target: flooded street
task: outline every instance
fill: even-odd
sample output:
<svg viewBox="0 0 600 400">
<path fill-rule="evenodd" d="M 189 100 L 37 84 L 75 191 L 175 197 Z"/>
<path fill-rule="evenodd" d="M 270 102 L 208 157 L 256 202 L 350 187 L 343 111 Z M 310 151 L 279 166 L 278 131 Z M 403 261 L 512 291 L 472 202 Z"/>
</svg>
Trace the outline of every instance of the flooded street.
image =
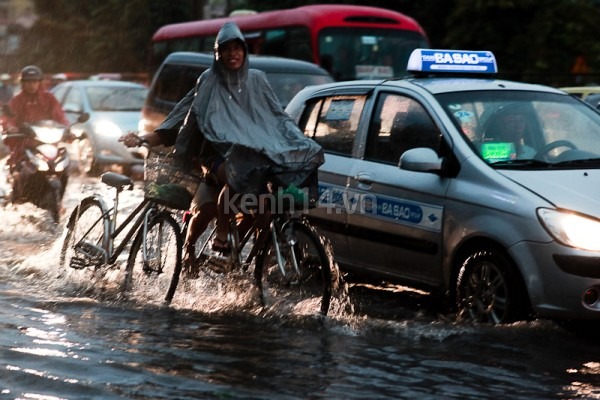
<svg viewBox="0 0 600 400">
<path fill-rule="evenodd" d="M 453 316 L 442 313 L 435 300 L 424 294 L 392 285 L 368 285 L 350 281 L 349 300 L 354 306 L 354 313 L 339 304 L 324 322 L 308 315 L 280 315 L 263 311 L 253 293 L 250 278 L 241 273 L 234 276 L 204 275 L 180 287 L 171 307 L 147 303 L 142 296 L 125 300 L 109 284 L 121 273 L 117 269 L 101 279 L 57 268 L 63 225 L 54 227 L 47 213 L 26 205 L 0 207 L 0 394 L 1 399 L 370 399 L 600 399 L 600 329 L 590 323 L 586 329 L 567 329 L 555 322 L 542 320 L 499 327 L 479 326 L 454 322 Z M 94 181 L 74 178 L 64 204 L 68 214 L 82 196 L 99 189 Z M 141 191 L 125 192 L 124 203 L 138 201 Z"/>
</svg>

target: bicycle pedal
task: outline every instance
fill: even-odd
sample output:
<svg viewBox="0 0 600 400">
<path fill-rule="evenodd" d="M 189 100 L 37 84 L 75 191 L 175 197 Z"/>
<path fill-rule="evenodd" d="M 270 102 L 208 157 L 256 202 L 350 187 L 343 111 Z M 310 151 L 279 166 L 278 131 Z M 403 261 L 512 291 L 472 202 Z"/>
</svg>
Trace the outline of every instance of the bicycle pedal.
<svg viewBox="0 0 600 400">
<path fill-rule="evenodd" d="M 100 247 L 88 242 L 80 242 L 75 246 L 74 250 L 79 254 L 91 262 L 96 262 L 105 258 L 105 251 Z"/>
<path fill-rule="evenodd" d="M 87 265 L 86 259 L 79 257 L 72 257 L 68 266 L 74 269 L 82 269 L 86 268 L 88 264 Z"/>
</svg>

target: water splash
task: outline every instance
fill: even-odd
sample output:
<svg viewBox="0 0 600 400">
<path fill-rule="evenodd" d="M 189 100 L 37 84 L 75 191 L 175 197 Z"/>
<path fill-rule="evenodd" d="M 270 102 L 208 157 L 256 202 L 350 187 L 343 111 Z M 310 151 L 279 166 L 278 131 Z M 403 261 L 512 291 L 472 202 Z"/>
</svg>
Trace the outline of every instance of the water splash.
<svg viewBox="0 0 600 400">
<path fill-rule="evenodd" d="M 408 304 L 414 301 L 408 296 L 402 297 L 380 296 L 381 290 L 365 291 L 359 283 L 347 281 L 334 260 L 330 241 L 323 237 L 322 241 L 332 265 L 332 278 L 333 290 L 330 309 L 327 318 L 320 318 L 314 310 L 319 308 L 309 302 L 291 308 L 263 307 L 260 301 L 253 275 L 253 266 L 227 274 L 220 274 L 205 269 L 197 279 L 182 279 L 169 308 L 179 312 L 198 312 L 207 317 L 244 316 L 275 324 L 315 324 L 350 335 L 371 332 L 388 332 L 416 340 L 443 341 L 455 335 L 469 332 L 470 326 L 457 324 L 451 316 L 422 312 L 419 304 Z M 125 296 L 120 291 L 127 253 L 111 268 L 96 272 L 90 269 L 79 270 L 58 267 L 60 250 L 63 238 L 64 221 L 81 198 L 95 192 L 101 192 L 110 198 L 111 193 L 104 186 L 90 179 L 75 181 L 75 189 L 67 191 L 64 204 L 67 211 L 59 225 L 53 223 L 48 213 L 27 204 L 0 208 L 0 273 L 11 277 L 28 290 L 37 290 L 43 296 L 65 299 L 99 301 L 129 307 L 166 307 L 155 299 L 161 298 L 160 293 L 153 293 L 151 288 Z M 123 216 L 138 203 L 143 193 L 139 186 L 136 190 L 123 192 L 120 203 L 124 209 Z"/>
</svg>

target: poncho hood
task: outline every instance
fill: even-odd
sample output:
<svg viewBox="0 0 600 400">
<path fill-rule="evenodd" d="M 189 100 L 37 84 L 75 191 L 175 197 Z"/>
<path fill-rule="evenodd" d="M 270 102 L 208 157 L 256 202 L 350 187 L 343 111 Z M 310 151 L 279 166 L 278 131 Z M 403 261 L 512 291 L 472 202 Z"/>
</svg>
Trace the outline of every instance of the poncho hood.
<svg viewBox="0 0 600 400">
<path fill-rule="evenodd" d="M 293 120 L 284 111 L 269 83 L 264 72 L 249 68 L 247 50 L 242 67 L 236 71 L 229 70 L 218 60 L 218 47 L 231 40 L 239 40 L 246 46 L 243 36 L 235 23 L 229 22 L 224 24 L 217 36 L 215 47 L 215 59 L 211 68 L 202 73 L 193 92 L 188 93 L 164 121 L 160 128 L 167 129 L 183 125 L 179 131 L 175 147 L 176 156 L 185 159 L 197 158 L 204 140 L 208 141 L 214 149 L 225 161 L 228 182 L 238 193 L 256 193 L 261 191 L 274 169 L 279 172 L 280 184 L 294 184 L 298 186 L 315 173 L 324 160 L 323 151 L 317 143 L 303 134 Z"/>
<path fill-rule="evenodd" d="M 248 59 L 248 48 L 242 33 L 237 25 L 232 22 L 227 22 L 221 28 L 217 36 L 214 47 L 214 52 L 213 69 L 220 80 L 227 85 L 233 87 L 237 86 L 234 90 L 240 88 L 247 78 L 249 66 Z M 238 41 L 244 46 L 244 60 L 242 66 L 236 71 L 231 71 L 227 69 L 219 59 L 219 48 L 231 41 Z"/>
</svg>

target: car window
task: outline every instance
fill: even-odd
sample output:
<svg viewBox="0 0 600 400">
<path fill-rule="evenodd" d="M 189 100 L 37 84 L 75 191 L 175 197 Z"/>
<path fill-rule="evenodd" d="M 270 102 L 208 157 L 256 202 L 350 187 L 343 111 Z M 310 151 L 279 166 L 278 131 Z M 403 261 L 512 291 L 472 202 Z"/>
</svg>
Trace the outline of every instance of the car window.
<svg viewBox="0 0 600 400">
<path fill-rule="evenodd" d="M 67 89 L 67 87 L 63 86 L 59 86 L 61 87 L 56 87 L 52 93 L 56 98 L 58 101 L 62 103 L 63 102 L 63 98 Z"/>
<path fill-rule="evenodd" d="M 78 88 L 72 87 L 68 92 L 64 100 L 63 104 L 63 108 L 69 111 L 78 112 L 83 111 L 83 107 L 80 92 Z"/>
<path fill-rule="evenodd" d="M 600 157 L 600 139 L 597 112 L 572 97 L 547 93 L 507 91 L 501 93 L 472 91 L 441 94 L 436 96 L 467 140 L 481 157 L 490 164 L 506 165 L 505 161 L 520 159 L 534 159 L 554 163 L 588 159 Z"/>
<path fill-rule="evenodd" d="M 372 119 L 370 123 L 365 154 L 365 159 L 382 162 L 397 164 L 401 155 L 407 150 L 418 147 L 427 147 L 438 151 L 440 144 L 441 133 L 421 104 L 411 98 L 395 94 L 384 93 L 379 96 Z"/>
<path fill-rule="evenodd" d="M 301 120 L 300 126 L 306 135 L 312 138 L 323 147 L 326 152 L 342 155 L 351 156 L 355 136 L 362 112 L 365 104 L 366 96 L 334 96 L 314 101 L 308 105 Z"/>
</svg>

